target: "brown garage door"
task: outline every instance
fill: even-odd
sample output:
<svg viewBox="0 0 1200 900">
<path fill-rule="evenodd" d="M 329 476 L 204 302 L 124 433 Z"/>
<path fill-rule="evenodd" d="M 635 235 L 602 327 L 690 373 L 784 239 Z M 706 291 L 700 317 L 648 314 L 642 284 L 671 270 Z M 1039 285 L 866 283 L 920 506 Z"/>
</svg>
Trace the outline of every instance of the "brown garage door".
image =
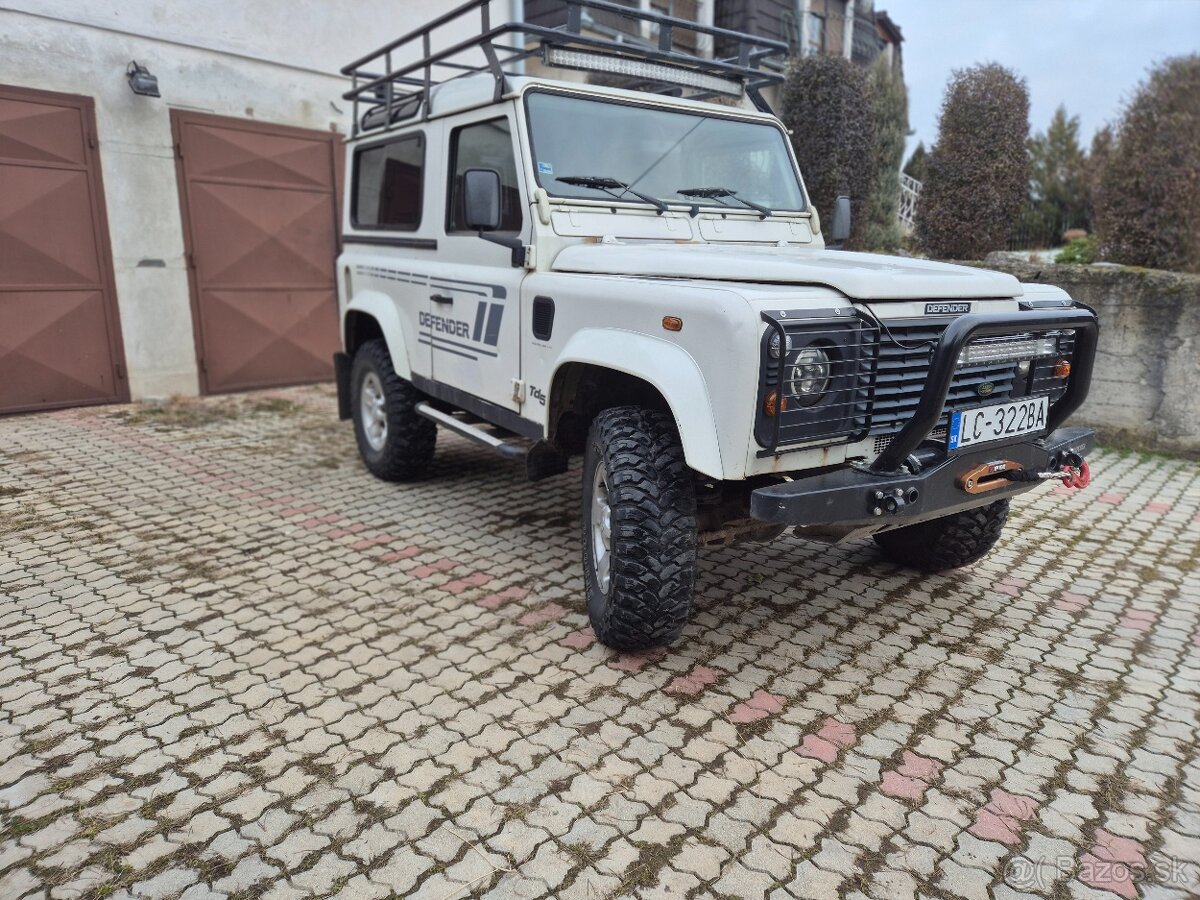
<svg viewBox="0 0 1200 900">
<path fill-rule="evenodd" d="M 92 103 L 88 98 L 0 86 L 0 413 L 128 400 L 116 304 Z"/>
<path fill-rule="evenodd" d="M 203 391 L 215 393 L 331 379 L 333 353 L 340 348 L 334 270 L 337 248 L 336 135 L 173 110 L 172 115 L 190 273 L 196 339 Z"/>
</svg>

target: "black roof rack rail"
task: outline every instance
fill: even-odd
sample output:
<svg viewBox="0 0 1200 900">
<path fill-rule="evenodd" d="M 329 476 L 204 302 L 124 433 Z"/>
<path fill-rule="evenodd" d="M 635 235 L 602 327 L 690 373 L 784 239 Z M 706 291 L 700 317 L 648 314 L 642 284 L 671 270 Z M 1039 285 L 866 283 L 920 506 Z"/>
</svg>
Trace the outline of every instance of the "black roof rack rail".
<svg viewBox="0 0 1200 900">
<path fill-rule="evenodd" d="M 431 87 L 466 76 L 486 72 L 492 74 L 496 101 L 507 91 L 512 66 L 522 60 L 539 57 L 546 66 L 589 70 L 630 78 L 626 88 L 677 92 L 691 87 L 693 99 L 745 93 L 759 110 L 771 112 L 760 91 L 763 86 L 779 83 L 784 77 L 777 71 L 759 67 L 767 60 L 787 54 L 786 43 L 710 26 L 605 0 L 560 0 L 566 8 L 566 24 L 553 28 L 529 22 L 514 22 L 493 26 L 490 20 L 490 0 L 468 1 L 341 69 L 352 81 L 352 88 L 342 96 L 353 103 L 353 133 L 387 127 L 420 111 L 426 120 L 431 114 Z M 735 56 L 711 59 L 673 49 L 678 30 L 722 39 L 726 46 L 736 47 Z M 640 35 L 643 22 L 658 30 L 654 41 L 623 34 L 620 40 L 590 33 L 584 10 L 602 14 L 607 21 L 624 20 Z M 479 33 L 435 51 L 433 33 L 447 25 L 462 27 L 464 18 L 473 12 L 479 15 Z M 482 51 L 483 63 L 462 60 L 470 51 Z M 399 64 L 396 56 L 410 56 L 415 46 L 419 57 Z M 370 105 L 360 118 L 359 103 Z"/>
</svg>

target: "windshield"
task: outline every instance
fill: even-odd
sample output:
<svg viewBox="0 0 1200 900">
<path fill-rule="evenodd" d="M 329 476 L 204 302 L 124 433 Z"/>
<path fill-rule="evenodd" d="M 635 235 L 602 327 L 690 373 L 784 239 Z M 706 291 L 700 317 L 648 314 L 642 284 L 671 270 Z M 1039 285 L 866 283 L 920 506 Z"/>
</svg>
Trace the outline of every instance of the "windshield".
<svg viewBox="0 0 1200 900">
<path fill-rule="evenodd" d="M 673 203 L 751 209 L 728 199 L 684 194 L 700 189 L 723 189 L 750 203 L 773 210 L 799 211 L 805 208 L 803 196 L 781 129 L 771 124 L 595 99 L 532 91 L 527 99 L 535 171 L 539 184 L 553 196 L 582 199 L 639 201 L 633 191 Z M 619 182 L 621 187 L 597 187 L 597 179 Z"/>
</svg>

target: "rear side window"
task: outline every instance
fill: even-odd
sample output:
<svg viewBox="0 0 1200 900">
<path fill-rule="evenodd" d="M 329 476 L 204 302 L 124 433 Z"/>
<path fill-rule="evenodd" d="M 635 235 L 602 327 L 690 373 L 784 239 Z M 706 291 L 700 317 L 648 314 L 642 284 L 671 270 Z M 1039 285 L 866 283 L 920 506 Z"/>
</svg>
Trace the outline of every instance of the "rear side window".
<svg viewBox="0 0 1200 900">
<path fill-rule="evenodd" d="M 355 153 L 352 222 L 357 227 L 412 231 L 420 226 L 422 209 L 425 142 L 423 134 L 412 134 L 384 144 L 374 145 Z"/>
<path fill-rule="evenodd" d="M 452 133 L 451 146 L 452 167 L 448 208 L 447 233 L 466 230 L 462 223 L 465 217 L 462 190 L 463 173 L 470 168 L 494 169 L 499 173 L 502 187 L 500 232 L 518 232 L 523 228 L 519 186 L 512 138 L 508 118 L 500 118 L 458 128 Z"/>
</svg>

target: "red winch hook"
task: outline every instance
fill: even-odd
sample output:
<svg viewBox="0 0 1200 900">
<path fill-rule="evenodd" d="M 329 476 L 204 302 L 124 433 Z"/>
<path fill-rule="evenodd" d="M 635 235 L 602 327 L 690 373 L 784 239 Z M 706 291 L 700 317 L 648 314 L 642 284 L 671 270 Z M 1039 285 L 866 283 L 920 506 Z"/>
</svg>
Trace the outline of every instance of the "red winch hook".
<svg viewBox="0 0 1200 900">
<path fill-rule="evenodd" d="M 1090 484 L 1091 478 L 1090 469 L 1086 460 L 1081 459 L 1077 465 L 1063 465 L 1062 470 L 1066 475 L 1063 480 L 1063 485 L 1069 488 L 1081 489 L 1086 487 Z"/>
</svg>

